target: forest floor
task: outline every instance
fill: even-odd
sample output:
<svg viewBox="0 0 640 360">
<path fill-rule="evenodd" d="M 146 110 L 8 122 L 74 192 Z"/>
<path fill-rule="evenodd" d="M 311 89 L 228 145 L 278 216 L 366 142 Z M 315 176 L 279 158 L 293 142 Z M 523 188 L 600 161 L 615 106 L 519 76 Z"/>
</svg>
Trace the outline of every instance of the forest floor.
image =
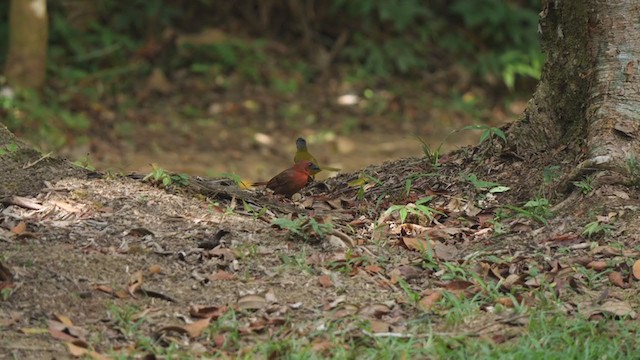
<svg viewBox="0 0 640 360">
<path fill-rule="evenodd" d="M 638 194 L 620 186 L 596 185 L 593 179 L 583 179 L 570 195 L 557 192 L 556 184 L 575 162 L 562 156 L 564 149 L 553 149 L 553 155 L 531 162 L 503 151 L 503 143 L 496 135 L 474 148 L 480 132 L 462 132 L 446 138 L 451 131 L 479 122 L 495 127 L 514 117 L 525 106 L 522 100 L 506 105 L 480 104 L 476 101 L 490 97 L 480 89 L 466 88 L 455 95 L 435 87 L 421 94 L 418 86 L 390 92 L 380 89 L 353 99 L 354 90 L 333 87 L 306 89 L 304 98 L 275 98 L 255 89 L 210 98 L 193 96 L 202 85 L 185 82 L 174 86 L 179 96 L 156 97 L 137 108 L 94 106 L 96 123 L 89 143 L 66 151 L 71 158 L 91 152 L 91 164 L 107 172 L 84 179 L 66 179 L 52 183 L 35 196 L 10 200 L 0 205 L 1 266 L 0 357 L 13 358 L 168 358 L 200 356 L 258 358 L 466 358 L 480 353 L 489 358 L 621 358 L 632 355 L 638 341 L 636 319 L 640 250 L 634 224 L 640 204 Z M 199 178 L 173 177 L 171 185 L 161 184 L 172 171 L 195 175 L 238 174 L 240 179 L 266 179 L 291 164 L 297 136 L 305 136 L 320 163 L 343 168 L 339 174 L 323 174 L 291 201 L 260 190 L 238 189 L 233 181 L 217 182 L 215 191 L 200 191 L 192 186 Z M 459 149 L 436 159 L 425 157 L 417 134 L 432 148 Z M 158 164 L 157 182 L 124 175 L 128 171 L 150 172 L 149 162 Z M 142 100 L 154 86 L 152 80 L 134 96 Z"/>
<path fill-rule="evenodd" d="M 65 358 L 75 356 L 94 358 L 168 358 L 201 356 L 259 358 L 382 358 L 409 357 L 463 358 L 480 353 L 493 357 L 584 355 L 585 348 L 592 354 L 619 358 L 633 353 L 637 339 L 636 311 L 640 253 L 633 229 L 624 226 L 634 220 L 640 201 L 624 188 L 605 186 L 572 194 L 581 206 L 549 206 L 562 197 L 550 187 L 534 188 L 538 177 L 549 176 L 551 160 L 533 164 L 514 157 L 491 156 L 498 143 L 488 144 L 443 156 L 437 165 L 422 158 L 396 160 L 312 184 L 292 201 L 254 190 L 239 190 L 231 180 L 206 197 L 181 183 L 165 186 L 118 175 L 64 180 L 50 184 L 35 197 L 12 199 L 2 207 L 2 266 L 0 276 L 3 299 L 0 348 L 7 358 Z"/>
</svg>

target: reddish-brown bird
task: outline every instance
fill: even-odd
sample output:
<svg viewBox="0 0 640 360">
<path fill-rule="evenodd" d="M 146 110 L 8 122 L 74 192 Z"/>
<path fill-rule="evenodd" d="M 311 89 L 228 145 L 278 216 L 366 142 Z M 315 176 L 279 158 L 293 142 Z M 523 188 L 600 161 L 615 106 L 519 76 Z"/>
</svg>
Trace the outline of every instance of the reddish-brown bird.
<svg viewBox="0 0 640 360">
<path fill-rule="evenodd" d="M 311 172 L 320 170 L 318 166 L 307 160 L 304 160 L 297 163 L 292 167 L 283 171 L 275 176 L 267 182 L 257 182 L 252 185 L 255 186 L 266 185 L 266 187 L 272 190 L 276 194 L 281 194 L 290 197 L 301 190 L 308 183 Z"/>
</svg>

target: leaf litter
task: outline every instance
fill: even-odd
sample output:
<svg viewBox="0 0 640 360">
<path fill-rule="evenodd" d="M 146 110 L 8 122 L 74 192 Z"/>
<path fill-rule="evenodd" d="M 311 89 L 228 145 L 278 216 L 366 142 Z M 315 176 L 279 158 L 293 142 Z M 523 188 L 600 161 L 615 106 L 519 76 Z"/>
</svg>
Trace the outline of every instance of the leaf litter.
<svg viewBox="0 0 640 360">
<path fill-rule="evenodd" d="M 507 202 L 514 191 L 492 192 L 455 179 L 460 169 L 442 168 L 440 177 L 415 178 L 409 192 L 402 197 L 391 197 L 407 189 L 401 171 L 384 169 L 396 166 L 410 166 L 413 173 L 431 171 L 424 161 L 408 161 L 362 170 L 380 179 L 357 185 L 358 174 L 346 174 L 327 182 L 334 193 L 316 194 L 313 186 L 300 202 L 274 207 L 256 216 L 255 212 L 271 203 L 248 199 L 244 208 L 233 213 L 215 210 L 223 207 L 239 209 L 240 199 L 212 199 L 219 202 L 213 209 L 205 199 L 155 188 L 131 179 L 64 180 L 29 201 L 39 207 L 10 204 L 3 209 L 4 223 L 10 232 L 0 273 L 0 285 L 10 289 L 17 280 L 22 286 L 12 292 L 2 317 L 8 341 L 27 343 L 36 333 L 12 331 L 20 329 L 37 329 L 48 323 L 52 338 L 64 342 L 65 348 L 51 344 L 52 353 L 99 358 L 103 349 L 130 349 L 137 340 L 108 314 L 133 307 L 139 310 L 128 320 L 136 323 L 136 331 L 166 345 L 195 346 L 205 353 L 236 354 L 246 346 L 293 333 L 309 337 L 318 352 L 329 348 L 326 337 L 314 330 L 328 329 L 345 337 L 377 336 L 422 338 L 426 334 L 412 329 L 413 319 L 429 313 L 434 334 L 474 336 L 491 332 L 496 343 L 508 340 L 527 323 L 519 317 L 502 317 L 495 308 L 535 307 L 540 294 L 550 291 L 564 302 L 566 314 L 636 318 L 635 305 L 626 300 L 640 277 L 639 253 L 630 246 L 615 246 L 583 236 L 566 224 L 568 217 L 550 219 L 547 228 L 536 218 L 529 219 L 511 210 L 509 219 L 499 219 L 510 209 L 501 209 L 497 197 Z M 448 298 L 469 299 L 481 296 L 480 312 L 452 330 L 443 319 L 452 308 Z M 314 235 L 305 240 L 290 232 L 269 225 L 274 218 L 305 218 L 301 225 L 331 224 L 332 229 L 313 228 Z M 515 180 L 481 177 L 488 182 L 515 189 Z M 625 213 L 606 213 L 599 221 L 611 222 Z M 107 334 L 102 344 L 87 343 L 96 334 Z M 241 337 L 235 343 L 228 340 L 235 327 Z M 452 157 L 453 167 L 467 160 Z M 34 236 L 18 238 L 28 229 Z M 497 235 L 497 223 L 502 223 L 501 236 Z M 345 188 L 336 183 L 356 184 Z M 9 272 L 6 263 L 19 272 Z"/>
</svg>

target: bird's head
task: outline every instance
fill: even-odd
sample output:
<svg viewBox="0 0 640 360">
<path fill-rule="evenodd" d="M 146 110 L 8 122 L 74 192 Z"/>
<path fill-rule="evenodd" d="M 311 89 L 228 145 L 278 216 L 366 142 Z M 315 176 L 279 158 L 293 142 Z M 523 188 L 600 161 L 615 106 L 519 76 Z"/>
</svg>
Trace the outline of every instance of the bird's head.
<svg viewBox="0 0 640 360">
<path fill-rule="evenodd" d="M 298 137 L 296 141 L 296 146 L 297 150 L 302 151 L 307 150 L 307 144 L 305 139 L 301 137 Z"/>
<path fill-rule="evenodd" d="M 320 171 L 321 169 L 315 164 L 310 161 L 306 160 L 302 160 L 294 165 L 294 167 L 306 173 L 310 173 L 312 171 Z"/>
</svg>

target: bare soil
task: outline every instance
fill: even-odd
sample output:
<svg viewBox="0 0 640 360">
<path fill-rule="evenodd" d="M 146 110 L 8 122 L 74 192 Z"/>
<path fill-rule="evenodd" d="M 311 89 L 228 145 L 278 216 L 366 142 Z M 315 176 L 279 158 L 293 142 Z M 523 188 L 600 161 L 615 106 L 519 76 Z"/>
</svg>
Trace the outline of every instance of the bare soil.
<svg viewBox="0 0 640 360">
<path fill-rule="evenodd" d="M 9 202 L 1 206 L 2 263 L 13 276 L 3 281 L 12 287 L 0 309 L 1 352 L 5 358 L 66 358 L 76 351 L 91 349 L 93 358 L 106 353 L 140 357 L 148 351 L 144 341 L 210 355 L 238 357 L 263 342 L 294 337 L 305 339 L 320 353 L 331 354 L 331 346 L 349 346 L 329 338 L 359 339 L 363 347 L 374 336 L 407 336 L 419 339 L 431 331 L 444 336 L 479 336 L 493 342 L 511 341 L 524 331 L 526 323 L 511 313 L 511 293 L 520 303 L 533 307 L 551 288 L 565 305 L 561 312 L 589 317 L 607 314 L 635 317 L 637 285 L 630 266 L 639 257 L 637 236 L 638 191 L 606 184 L 586 193 L 560 194 L 553 188 L 559 179 L 545 185 L 540 179 L 553 160 L 527 162 L 511 156 L 499 156 L 499 146 L 468 147 L 444 157 L 438 168 L 424 158 L 396 160 L 312 184 L 292 201 L 259 191 L 241 190 L 227 182 L 229 191 L 204 192 L 178 186 L 162 187 L 124 177 L 88 179 L 68 178 L 51 185 L 32 199 L 39 205 L 30 208 Z M 448 310 L 436 302 L 445 292 L 470 297 L 485 292 L 473 277 L 451 276 L 445 264 L 455 264 L 489 283 L 501 282 L 505 298 L 487 297 L 481 311 L 453 324 L 445 321 Z M 543 220 L 508 209 L 541 195 L 558 205 L 552 218 Z M 622 280 L 612 280 L 595 292 L 578 268 L 596 261 L 609 263 L 600 271 L 619 272 Z M 305 217 L 332 227 L 319 230 L 303 224 L 301 237 L 269 224 L 274 219 L 295 219 Z M 426 204 L 434 211 L 431 218 L 420 212 L 410 212 L 403 223 L 398 212 L 385 211 L 394 205 L 414 204 L 426 196 L 434 197 Z M 466 180 L 471 172 L 482 179 L 512 188 L 508 191 L 493 193 Z M 611 227 L 607 232 L 589 237 L 582 233 L 585 224 L 595 219 Z M 499 233 L 493 220 L 503 225 Z M 554 286 L 541 287 L 543 280 Z"/>
</svg>

